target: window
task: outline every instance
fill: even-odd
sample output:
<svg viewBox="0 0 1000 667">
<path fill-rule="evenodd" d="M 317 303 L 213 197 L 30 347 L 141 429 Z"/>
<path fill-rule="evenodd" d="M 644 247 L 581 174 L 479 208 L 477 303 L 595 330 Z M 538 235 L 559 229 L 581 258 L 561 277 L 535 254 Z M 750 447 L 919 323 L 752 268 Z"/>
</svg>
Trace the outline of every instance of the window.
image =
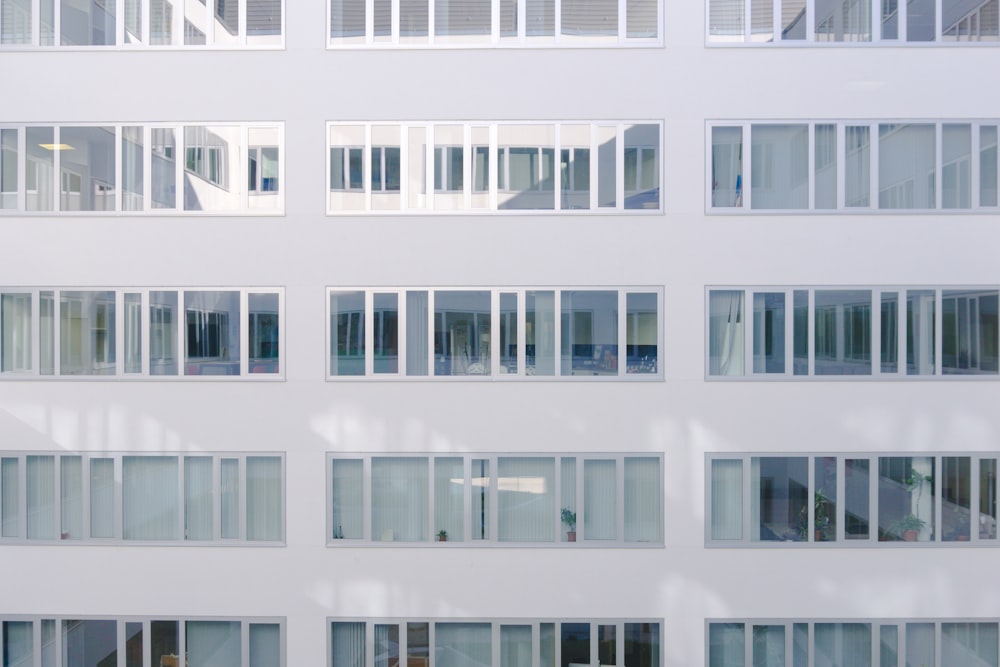
<svg viewBox="0 0 1000 667">
<path fill-rule="evenodd" d="M 831 546 L 898 546 L 911 543 L 961 545 L 997 545 L 996 476 L 998 456 L 989 454 L 959 454 L 877 455 L 865 454 L 739 455 L 709 454 L 706 462 L 709 493 L 705 542 L 713 546 L 820 544 Z"/>
<path fill-rule="evenodd" d="M 281 332 L 283 297 L 281 288 L 215 290 L 203 289 L 123 289 L 87 290 L 0 288 L 0 378 L 80 377 L 157 378 L 203 376 L 280 377 L 283 342 Z M 248 332 L 246 343 L 241 335 Z"/>
<path fill-rule="evenodd" d="M 862 289 L 818 288 L 708 289 L 707 375 L 712 378 L 733 377 L 855 377 L 894 379 L 909 377 L 973 376 L 996 377 L 1000 371 L 999 355 L 998 288 L 979 287 L 953 288 L 878 287 Z"/>
<path fill-rule="evenodd" d="M 330 147 L 328 213 L 333 215 L 363 212 L 489 212 L 602 211 L 661 211 L 660 190 L 661 123 L 572 124 L 568 123 L 364 124 L 330 123 L 327 128 Z"/>
<path fill-rule="evenodd" d="M 360 543 L 409 545 L 442 542 L 463 545 L 535 545 L 662 546 L 662 456 L 655 454 L 598 455 L 569 455 L 517 454 L 354 456 L 337 454 L 328 456 L 328 476 L 330 504 L 327 537 L 331 546 L 355 546 Z"/>
<path fill-rule="evenodd" d="M 708 210 L 715 212 L 814 211 L 869 212 L 880 211 L 926 211 L 973 212 L 997 208 L 997 122 L 851 122 L 753 123 L 711 123 L 710 128 Z M 973 161 L 978 162 L 979 177 L 973 183 Z"/>
<path fill-rule="evenodd" d="M 270 49 L 284 47 L 284 4 L 282 0 L 241 0 L 204 4 L 180 4 L 167 0 L 129 0 L 123 3 L 109 0 L 94 2 L 43 2 L 33 7 L 30 2 L 5 2 L 0 17 L 0 49 L 16 49 L 66 47 L 109 47 L 118 49 L 188 47 L 229 49 L 236 48 Z"/>
<path fill-rule="evenodd" d="M 329 46 L 345 48 L 416 46 L 509 47 L 572 46 L 647 46 L 661 43 L 658 29 L 661 23 L 662 3 L 652 0 L 527 0 L 522 11 L 515 0 L 437 0 L 431 5 L 425 0 L 400 0 L 397 10 L 389 0 L 328 0 L 329 24 Z M 556 30 L 555 16 L 560 16 L 560 30 Z"/>
<path fill-rule="evenodd" d="M 280 454 L 212 454 L 30 453 L 0 452 L 0 542 L 26 542 L 34 544 L 129 543 L 239 544 L 256 543 L 278 543 L 284 541 L 284 462 Z"/>
<path fill-rule="evenodd" d="M 329 288 L 328 293 L 329 379 L 357 377 L 383 378 L 450 377 L 506 379 L 523 378 L 604 378 L 657 379 L 663 376 L 659 362 L 661 330 L 662 292 L 661 287 L 587 290 L 501 288 L 480 290 L 419 288 L 395 289 Z"/>
<path fill-rule="evenodd" d="M 946 620 L 922 619 L 856 619 L 841 621 L 798 619 L 714 619 L 707 622 L 707 666 L 712 667 L 743 667 L 747 664 L 766 667 L 781 667 L 787 664 L 820 666 L 847 665 L 854 667 L 894 667 L 904 664 L 924 667 L 948 667 L 954 665 L 977 665 L 997 667 L 998 660 L 998 622 L 992 619 Z"/>
<path fill-rule="evenodd" d="M 0 215 L 30 212 L 147 214 L 204 212 L 238 214 L 281 213 L 283 208 L 281 147 L 283 130 L 280 125 L 157 125 L 109 126 L 11 126 L 0 130 Z"/>
<path fill-rule="evenodd" d="M 596 655 L 601 665 L 628 665 L 632 667 L 661 667 L 663 662 L 661 622 L 657 620 L 629 619 L 622 620 L 472 619 L 332 619 L 329 624 L 329 645 L 330 667 L 349 667 L 374 664 L 379 665 L 415 664 L 436 667 L 451 665 L 495 665 L 493 656 L 499 656 L 499 665 L 560 665 L 595 664 L 590 657 Z M 374 656 L 365 654 L 373 650 Z"/>
</svg>

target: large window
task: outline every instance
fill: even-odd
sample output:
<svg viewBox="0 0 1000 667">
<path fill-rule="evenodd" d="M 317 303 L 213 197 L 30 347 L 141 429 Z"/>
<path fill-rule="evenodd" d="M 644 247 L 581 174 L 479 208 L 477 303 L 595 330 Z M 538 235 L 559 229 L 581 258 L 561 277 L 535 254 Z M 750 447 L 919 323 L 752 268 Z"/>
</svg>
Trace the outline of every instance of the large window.
<svg viewBox="0 0 1000 667">
<path fill-rule="evenodd" d="M 386 379 L 429 377 L 567 379 L 657 379 L 662 377 L 660 358 L 662 331 L 662 288 L 554 289 L 550 288 L 438 289 L 430 288 L 390 289 L 333 287 L 328 290 L 329 379 L 365 377 Z"/>
<path fill-rule="evenodd" d="M 184 2 L 177 0 L 43 0 L 33 3 L 28 0 L 4 0 L 0 14 L 0 49 L 71 47 L 158 48 L 246 48 L 259 49 L 283 47 L 284 0 L 230 0 L 206 3 Z"/>
<path fill-rule="evenodd" d="M 662 2 L 655 0 L 525 0 L 476 0 L 399 0 L 398 4 L 387 0 L 328 0 L 329 20 L 329 46 L 346 48 L 431 46 L 491 47 L 598 46 L 653 46 L 661 44 Z"/>
<path fill-rule="evenodd" d="M 0 452 L 0 542 L 28 542 L 33 544 L 130 543 L 238 544 L 283 542 L 284 536 L 284 479 L 283 456 L 276 454 L 214 454 L 26 453 Z"/>
<path fill-rule="evenodd" d="M 328 213 L 389 212 L 556 212 L 561 211 L 626 212 L 661 211 L 661 126 L 660 122 L 572 123 L 481 123 L 453 124 L 403 123 L 387 124 L 329 123 Z"/>
<path fill-rule="evenodd" d="M 574 455 L 517 454 L 360 456 L 339 454 L 328 456 L 329 506 L 327 539 L 329 545 L 388 544 L 443 543 L 465 545 L 528 544 L 545 545 L 662 545 L 662 457 L 656 454 Z"/>
<path fill-rule="evenodd" d="M 199 289 L 168 289 L 126 288 L 83 290 L 51 288 L 0 288 L 0 378 L 116 377 L 133 379 L 208 376 L 282 378 L 282 326 L 283 294 L 281 288 Z"/>
<path fill-rule="evenodd" d="M 997 620 L 991 619 L 936 620 L 932 619 L 860 619 L 839 621 L 798 619 L 721 619 L 707 621 L 707 667 L 783 667 L 787 665 L 825 667 L 845 666 L 858 667 L 952 667 L 958 666 L 997 667 L 1000 637 Z"/>
<path fill-rule="evenodd" d="M 283 618 L 210 618 L 163 616 L 142 617 L 130 616 L 116 618 L 81 616 L 70 617 L 5 615 L 0 618 L 0 646 L 3 667 L 53 667 L 58 664 L 68 667 L 107 667 L 117 665 L 132 667 L 176 667 L 182 664 L 192 667 L 281 667 L 285 664 L 285 622 Z"/>
<path fill-rule="evenodd" d="M 713 0 L 709 3 L 708 44 L 782 44 L 792 46 L 858 43 L 888 46 L 996 42 L 1000 37 L 997 0 L 978 0 L 974 2 L 961 2 L 957 0 L 912 0 L 908 2 L 859 0 Z"/>
<path fill-rule="evenodd" d="M 663 659 L 661 622 L 657 620 L 631 619 L 619 620 L 557 619 L 389 619 L 331 619 L 329 626 L 329 643 L 330 667 L 372 667 L 402 665 L 432 667 L 463 667 L 468 665 L 506 667 L 540 665 L 627 665 L 631 667 L 662 667 Z"/>
<path fill-rule="evenodd" d="M 706 208 L 715 213 L 734 212 L 812 211 L 817 212 L 899 212 L 940 210 L 950 212 L 995 211 L 998 205 L 997 121 L 881 121 L 805 121 L 796 123 L 754 122 L 719 122 L 710 124 Z"/>
<path fill-rule="evenodd" d="M 264 215 L 281 213 L 284 209 L 282 148 L 284 128 L 279 124 L 234 123 L 221 125 L 187 124 L 16 126 L 0 127 L 0 214 L 44 213 L 159 214 L 220 213 Z"/>
<path fill-rule="evenodd" d="M 1000 369 L 997 287 L 925 288 L 921 287 L 813 288 L 771 288 L 709 288 L 707 296 L 707 375 L 713 378 L 833 378 L 837 377 L 894 379 L 950 376 L 996 378 Z"/>
<path fill-rule="evenodd" d="M 827 546 L 897 546 L 913 544 L 997 545 L 997 454 L 956 454 L 876 455 L 864 454 L 743 455 L 709 454 L 706 461 L 707 488 L 706 543 L 717 546 L 813 544 Z"/>
</svg>

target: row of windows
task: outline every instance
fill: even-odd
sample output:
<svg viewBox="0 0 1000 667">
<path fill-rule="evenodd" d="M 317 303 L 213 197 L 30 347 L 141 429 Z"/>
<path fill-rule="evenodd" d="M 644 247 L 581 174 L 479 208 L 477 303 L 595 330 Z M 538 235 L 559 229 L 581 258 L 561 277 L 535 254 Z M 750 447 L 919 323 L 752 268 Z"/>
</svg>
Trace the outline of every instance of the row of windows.
<svg viewBox="0 0 1000 667">
<path fill-rule="evenodd" d="M 104 618 L 96 617 L 14 616 L 5 615 L 0 622 L 0 667 L 181 667 L 284 667 L 286 652 L 284 618 L 179 618 L 169 616 Z"/>
<path fill-rule="evenodd" d="M 214 543 L 279 542 L 283 541 L 284 491 L 283 457 L 279 455 L 199 454 L 186 455 L 0 453 L 0 544 L 21 542 L 66 544 L 122 542 L 157 542 Z"/>
<path fill-rule="evenodd" d="M 284 208 L 280 151 L 283 141 L 282 125 L 229 124 L 225 125 L 141 125 L 105 125 L 21 126 L 0 128 L 0 212 L 79 212 L 168 214 L 203 212 L 226 213 L 280 213 Z"/>
<path fill-rule="evenodd" d="M 329 378 L 419 378 L 423 377 L 524 378 L 656 379 L 663 376 L 659 363 L 662 326 L 662 288 L 653 287 L 621 289 L 532 289 L 510 288 L 480 289 L 329 289 Z"/>
<path fill-rule="evenodd" d="M 660 123 L 556 124 L 539 122 L 483 123 L 417 124 L 330 123 L 329 128 L 328 213 L 452 211 L 603 211 L 660 210 Z"/>
<path fill-rule="evenodd" d="M 710 125 L 711 142 L 708 209 L 715 211 L 824 211 L 857 212 L 915 210 L 943 210 L 954 212 L 985 209 L 994 210 L 998 207 L 998 122 L 899 122 L 840 121 L 791 123 L 714 123 Z"/>
<path fill-rule="evenodd" d="M 402 665 L 428 667 L 454 667 L 477 666 L 522 667 L 534 665 L 545 667 L 588 665 L 626 665 L 630 667 L 660 667 L 663 661 L 662 650 L 661 623 L 655 620 L 519 619 L 490 620 L 464 619 L 380 619 L 332 619 L 329 627 L 330 667 L 376 667 Z"/>
<path fill-rule="evenodd" d="M 707 310 L 707 373 L 709 377 L 799 378 L 834 377 L 897 379 L 912 377 L 974 376 L 996 378 L 1000 367 L 997 288 L 852 287 L 848 288 L 709 288 Z M 751 331 L 745 331 L 748 317 Z"/>
<path fill-rule="evenodd" d="M 227 289 L 116 288 L 83 290 L 12 288 L 0 290 L 0 375 L 13 378 L 102 377 L 163 379 L 202 376 L 277 378 L 281 376 L 283 291 L 279 288 Z"/>
<path fill-rule="evenodd" d="M 720 620 L 707 622 L 707 667 L 904 667 L 999 667 L 1000 634 L 996 620 L 873 619 L 827 620 L 746 619 Z"/>
<path fill-rule="evenodd" d="M 354 546 L 360 542 L 391 543 L 445 542 L 463 544 L 530 543 L 567 545 L 580 542 L 604 545 L 643 543 L 662 546 L 662 458 L 657 455 L 525 455 L 346 456 L 334 455 L 329 458 L 330 519 L 328 544 Z"/>
<path fill-rule="evenodd" d="M 970 3 L 959 0 L 884 0 L 880 1 L 864 0 L 708 0 L 708 43 L 713 44 L 779 44 L 792 45 L 872 43 L 887 45 L 943 43 L 947 44 L 995 42 L 1000 38 L 1000 17 L 997 0 L 976 0 Z"/>
<path fill-rule="evenodd" d="M 719 546 L 810 544 L 828 546 L 897 546 L 914 543 L 968 545 L 997 544 L 997 456 L 992 454 L 958 455 L 874 455 L 870 454 L 760 455 L 709 454 L 706 465 L 708 477 L 706 543 Z"/>
</svg>

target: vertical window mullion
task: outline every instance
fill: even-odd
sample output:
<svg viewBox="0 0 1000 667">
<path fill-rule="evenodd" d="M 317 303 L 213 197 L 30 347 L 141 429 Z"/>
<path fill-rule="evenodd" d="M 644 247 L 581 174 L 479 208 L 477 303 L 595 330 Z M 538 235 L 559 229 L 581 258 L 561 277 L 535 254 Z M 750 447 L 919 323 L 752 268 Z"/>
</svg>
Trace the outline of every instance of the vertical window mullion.
<svg viewBox="0 0 1000 667">
<path fill-rule="evenodd" d="M 151 622 L 148 618 L 142 621 L 142 631 L 143 635 L 141 663 L 142 667 L 153 667 L 151 663 L 152 659 Z"/>
<path fill-rule="evenodd" d="M 53 2 L 53 44 L 57 46 L 62 46 L 61 37 L 61 2 Z M 35 14 L 39 24 L 40 22 L 40 14 Z"/>
<path fill-rule="evenodd" d="M 554 0 L 554 41 L 557 46 L 561 41 L 561 0 Z M 527 18 L 525 12 L 524 21 L 526 22 Z M 591 183 L 596 183 L 596 180 L 592 180 Z M 596 153 L 592 153 L 592 155 L 596 155 Z"/>
<path fill-rule="evenodd" d="M 122 161 L 123 152 L 122 143 L 123 129 L 122 125 L 114 125 L 115 140 L 114 147 L 115 160 L 114 173 L 114 210 L 117 214 L 123 211 L 123 159 Z M 119 39 L 120 44 L 124 34 L 124 10 L 122 9 L 116 21 L 120 24 Z M 123 4 L 125 0 L 117 0 L 118 4 Z"/>
<path fill-rule="evenodd" d="M 591 158 L 589 161 L 590 175 L 589 179 L 590 189 L 589 193 L 590 197 L 589 210 L 594 211 L 598 209 L 599 205 L 598 173 L 599 161 L 598 129 L 596 124 L 590 124 L 590 154 Z M 559 17 L 557 12 L 557 21 L 558 23 Z"/>
<path fill-rule="evenodd" d="M 53 456 L 54 462 L 54 491 L 53 495 L 54 505 L 54 519 L 55 531 L 59 540 L 63 540 L 62 503 L 62 456 L 57 454 Z"/>
<path fill-rule="evenodd" d="M 18 467 L 18 539 L 25 543 L 28 539 L 27 485 L 27 457 L 23 454 L 17 455 Z"/>
<path fill-rule="evenodd" d="M 835 539 L 838 544 L 843 544 L 846 539 L 846 529 L 845 525 L 846 515 L 846 509 L 848 502 L 846 487 L 846 457 L 842 455 L 835 456 L 836 474 L 836 497 L 839 501 L 836 507 L 836 513 L 834 519 L 836 523 L 835 528 Z"/>
<path fill-rule="evenodd" d="M 870 321 L 871 334 L 870 351 L 872 376 L 877 378 L 881 375 L 882 345 L 881 316 L 882 310 L 883 292 L 878 289 L 871 290 L 872 297 L 872 301 L 870 309 L 871 314 Z"/>
<path fill-rule="evenodd" d="M 491 30 L 491 43 L 496 44 L 500 43 L 500 0 L 491 0 L 491 18 L 490 22 Z"/>
<path fill-rule="evenodd" d="M 807 43 L 811 43 L 815 42 L 815 26 L 814 22 L 815 8 L 815 0 L 806 0 L 805 13 L 805 19 L 806 23 L 805 32 L 805 40 Z M 791 651 L 789 651 L 789 655 L 791 655 Z M 873 23 L 872 25 L 878 25 Z"/>
<path fill-rule="evenodd" d="M 749 454 L 741 457 L 742 465 L 742 485 L 743 495 L 741 508 L 742 512 L 742 529 L 741 527 L 742 541 L 745 543 L 751 542 L 751 506 L 754 500 L 752 497 L 752 485 L 751 474 L 752 458 Z"/>
<path fill-rule="evenodd" d="M 517 24 L 516 28 L 517 32 L 517 41 L 523 44 L 526 40 L 526 25 L 527 21 L 526 4 L 527 4 L 526 0 L 517 0 Z"/>
<path fill-rule="evenodd" d="M 624 455 L 618 455 L 615 457 L 616 473 L 616 504 L 617 502 L 616 517 L 617 522 L 616 531 L 616 540 L 619 544 L 624 543 L 625 508 L 625 486 Z M 619 635 L 620 639 L 624 635 Z M 620 662 L 618 664 L 625 664 Z"/>
<path fill-rule="evenodd" d="M 562 195 L 561 151 L 562 147 L 561 132 L 562 123 L 554 123 L 554 144 L 553 177 L 554 211 L 561 211 Z"/>
<path fill-rule="evenodd" d="M 470 124 L 466 123 L 463 127 L 463 209 L 467 211 L 472 210 L 472 169 L 474 157 L 472 150 L 472 129 Z"/>
<path fill-rule="evenodd" d="M 369 45 L 374 44 L 374 0 L 365 0 L 365 43 Z M 329 9 L 332 3 L 328 3 L 328 11 Z"/>
<path fill-rule="evenodd" d="M 751 0 L 743 0 L 744 30 L 743 41 L 747 43 L 751 42 L 752 28 L 752 4 Z"/>
<path fill-rule="evenodd" d="M 815 376 L 815 289 L 807 289 L 807 296 L 807 377 Z"/>
<path fill-rule="evenodd" d="M 247 0 L 239 0 L 238 5 L 238 24 L 239 44 L 244 47 L 247 43 Z"/>
<path fill-rule="evenodd" d="M 142 181 L 142 211 L 148 214 L 152 209 L 152 127 L 144 124 L 141 128 L 142 136 L 142 150 L 141 157 L 143 174 Z M 149 34 L 149 18 L 148 3 L 144 3 L 143 10 L 143 36 L 144 44 L 148 44 Z"/>
<path fill-rule="evenodd" d="M 626 15 L 627 7 L 627 2 L 624 0 L 618 0 L 618 21 L 617 32 L 618 30 L 617 40 L 619 44 L 623 44 L 626 42 L 627 32 L 627 19 Z"/>
<path fill-rule="evenodd" d="M 596 621 L 592 620 L 589 624 L 590 628 L 590 665 L 600 665 L 598 648 L 599 644 L 599 632 L 600 624 Z"/>
<path fill-rule="evenodd" d="M 400 0 L 391 0 L 391 40 L 393 44 L 399 44 L 400 19 L 399 13 L 400 11 Z"/>
<path fill-rule="evenodd" d="M 495 123 L 490 123 L 488 127 L 489 134 L 488 173 L 489 210 L 494 211 L 498 210 L 498 189 L 499 175 L 498 170 L 499 166 L 498 153 L 498 125 Z"/>
<path fill-rule="evenodd" d="M 113 457 L 113 465 L 115 485 L 114 496 L 114 522 L 113 539 L 120 541 L 123 540 L 123 517 L 124 511 L 123 504 L 124 500 L 123 469 L 123 456 L 117 455 Z"/>
<path fill-rule="evenodd" d="M 250 197 L 248 184 L 249 168 L 248 160 L 249 158 L 249 128 L 245 123 L 239 126 L 240 134 L 240 144 L 237 151 L 236 170 L 236 174 L 227 174 L 233 187 L 239 187 L 240 197 L 240 210 L 245 211 L 250 210 L 249 201 Z M 241 12 L 246 8 L 241 0 L 240 4 Z M 258 175 L 263 167 L 262 163 L 258 168 Z"/>
<path fill-rule="evenodd" d="M 784 357 L 785 367 L 784 376 L 794 377 L 794 289 L 785 289 L 785 302 L 784 334 L 785 342 Z"/>
<path fill-rule="evenodd" d="M 811 543 L 815 542 L 815 503 L 813 502 L 816 492 L 815 467 L 815 455 L 807 455 L 807 491 L 806 495 L 807 501 L 807 522 L 805 543 Z"/>
<path fill-rule="evenodd" d="M 428 43 L 433 45 L 435 43 L 436 37 L 435 12 L 436 14 L 435 0 L 427 0 L 428 8 Z"/>
<path fill-rule="evenodd" d="M 41 305 L 40 290 L 34 289 L 31 294 L 32 314 L 30 324 L 30 334 L 32 343 L 31 356 L 31 363 L 32 375 L 37 377 L 41 375 L 41 333 L 40 312 Z"/>
<path fill-rule="evenodd" d="M 897 325 L 897 336 L 896 340 L 897 350 L 897 373 L 903 377 L 907 376 L 906 362 L 908 354 L 907 317 L 908 302 L 907 301 L 907 290 L 899 287 L 898 292 Z"/>
<path fill-rule="evenodd" d="M 873 455 L 868 458 L 868 482 L 869 504 L 869 512 L 868 521 L 869 525 L 867 542 L 871 543 L 877 543 L 878 539 L 878 518 L 879 514 L 878 501 L 878 457 Z"/>
<path fill-rule="evenodd" d="M 842 210 L 846 208 L 846 184 L 845 182 L 847 170 L 846 165 L 847 160 L 846 149 L 846 126 L 843 122 L 835 125 L 836 131 L 836 170 L 837 174 L 836 187 L 836 206 L 837 210 Z M 808 0 L 811 6 L 815 0 Z"/>
<path fill-rule="evenodd" d="M 178 472 L 177 479 L 177 496 L 178 500 L 177 507 L 177 533 L 180 537 L 179 540 L 182 544 L 187 540 L 186 527 L 186 508 L 185 485 L 185 457 L 179 454 L 174 456 L 177 461 L 177 468 Z"/>
<path fill-rule="evenodd" d="M 499 345 L 501 325 L 500 316 L 500 289 L 490 289 L 490 296 L 491 303 L 490 318 L 490 377 L 494 379 L 498 379 L 500 372 L 500 363 L 502 351 Z"/>
<path fill-rule="evenodd" d="M 435 455 L 426 455 L 428 487 L 427 500 L 427 524 L 423 538 L 428 540 L 434 543 L 437 532 L 435 528 L 436 513 L 435 515 L 436 503 Z"/>
<path fill-rule="evenodd" d="M 578 456 L 574 472 L 576 479 L 576 508 L 578 519 L 577 526 L 578 540 L 584 541 L 588 539 L 585 526 L 586 520 L 585 491 L 584 490 L 585 478 L 584 471 L 586 466 L 587 458 L 583 456 Z"/>
<path fill-rule="evenodd" d="M 487 457 L 489 464 L 489 506 L 488 510 L 489 522 L 489 538 L 487 542 L 498 543 L 499 519 L 499 507 L 498 503 L 499 493 L 498 486 L 499 482 L 498 467 L 498 461 L 499 457 L 495 455 L 491 455 Z"/>
<path fill-rule="evenodd" d="M 36 47 L 41 46 L 40 33 L 40 26 L 41 22 L 40 18 L 41 0 L 31 0 L 31 44 Z M 25 155 L 22 150 L 18 155 Z M 24 183 L 24 180 L 19 180 L 19 183 Z M 54 10 L 58 13 L 58 7 Z"/>
<path fill-rule="evenodd" d="M 540 623 L 534 620 L 531 624 L 531 658 L 529 667 L 540 667 Z M 556 479 L 558 480 L 559 475 L 556 475 Z M 559 498 L 557 490 L 557 496 Z"/>
<path fill-rule="evenodd" d="M 748 211 L 752 209 L 752 135 L 751 137 L 752 127 L 750 123 L 742 123 L 741 141 L 743 156 L 741 163 L 740 188 L 738 188 L 741 198 L 738 208 Z M 746 0 L 748 19 L 746 23 L 746 28 L 749 34 L 751 23 L 749 9 L 752 0 Z"/>
<path fill-rule="evenodd" d="M 464 541 L 469 542 L 474 542 L 474 534 L 472 530 L 472 486 L 471 482 L 472 476 L 470 456 L 462 456 L 463 476 L 463 529 Z"/>
<path fill-rule="evenodd" d="M 240 667 L 249 667 L 249 654 L 250 650 L 249 631 L 250 623 L 245 619 L 241 619 L 240 624 L 241 658 L 240 663 Z M 240 4 L 241 8 L 245 7 L 245 0 L 241 0 Z"/>
<path fill-rule="evenodd" d="M 140 41 L 143 46 L 150 46 L 150 0 L 141 0 L 140 35 Z M 144 142 L 144 146 L 148 146 L 148 142 Z M 144 642 L 145 647 L 150 642 Z M 144 666 L 149 667 L 146 664 L 144 658 Z M 148 190 L 143 191 L 148 193 Z M 145 625 L 144 632 L 146 632 Z"/>
<path fill-rule="evenodd" d="M 92 510 L 91 503 L 91 460 L 88 454 L 81 454 L 81 510 L 82 518 L 81 539 L 84 541 L 91 541 L 91 514 Z"/>
<path fill-rule="evenodd" d="M 126 637 L 125 626 L 126 622 L 124 618 L 119 618 L 115 619 L 116 629 L 116 663 L 117 667 L 126 667 Z"/>
<path fill-rule="evenodd" d="M 425 210 L 433 210 L 436 187 L 435 178 L 435 161 L 437 153 L 437 149 L 434 135 L 435 125 L 429 122 L 425 127 L 424 174 Z M 446 178 L 446 167 L 442 163 L 442 179 Z M 433 15 L 431 15 L 430 22 L 433 23 Z"/>
</svg>

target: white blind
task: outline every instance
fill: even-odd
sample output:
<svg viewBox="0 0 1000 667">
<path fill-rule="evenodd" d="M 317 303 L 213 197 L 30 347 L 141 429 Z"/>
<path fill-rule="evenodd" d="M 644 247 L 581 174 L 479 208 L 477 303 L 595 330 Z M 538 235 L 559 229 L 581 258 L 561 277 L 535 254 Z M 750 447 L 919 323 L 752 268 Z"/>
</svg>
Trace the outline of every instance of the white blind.
<svg viewBox="0 0 1000 667">
<path fill-rule="evenodd" d="M 331 645 L 332 659 L 332 666 L 337 667 L 365 667 L 365 622 L 333 622 L 332 627 Z M 376 636 L 378 632 L 378 626 L 376 626 Z"/>
<path fill-rule="evenodd" d="M 372 539 L 378 541 L 420 541 L 428 539 L 427 520 L 428 496 L 428 463 L 426 458 L 381 457 L 372 459 Z"/>
<path fill-rule="evenodd" d="M 61 490 L 61 538 L 66 539 L 83 539 L 83 480 L 82 457 L 78 456 L 62 456 L 60 460 L 61 474 L 60 482 Z"/>
<path fill-rule="evenodd" d="M 738 459 L 716 459 L 711 461 L 711 539 L 716 540 L 737 540 L 742 539 L 743 482 L 743 461 Z"/>
<path fill-rule="evenodd" d="M 658 542 L 661 538 L 660 494 L 661 478 L 659 459 L 655 457 L 625 457 L 624 462 L 624 539 L 628 542 Z"/>
<path fill-rule="evenodd" d="M 515 457 L 500 457 L 498 461 L 498 540 L 503 541 L 553 541 L 555 524 L 554 488 L 555 469 L 554 458 Z"/>
<path fill-rule="evenodd" d="M 164 540 L 177 539 L 179 510 L 178 475 L 178 458 L 161 456 L 141 457 L 125 456 L 122 463 L 123 511 L 123 539 L 152 540 Z"/>
<path fill-rule="evenodd" d="M 190 540 L 209 540 L 213 538 L 213 504 L 212 481 L 212 458 L 205 456 L 189 456 L 184 458 L 184 495 L 185 539 Z"/>
<path fill-rule="evenodd" d="M 186 639 L 187 667 L 241 667 L 241 634 L 239 621 L 187 621 L 185 625 L 186 629 Z"/>
<path fill-rule="evenodd" d="M 90 459 L 90 536 L 95 538 L 114 537 L 115 482 L 114 473 L 114 460 L 110 458 Z"/>
<path fill-rule="evenodd" d="M 265 624 L 251 623 L 249 627 L 249 667 L 281 667 L 280 632 L 280 626 L 276 624 Z"/>
<path fill-rule="evenodd" d="M 281 539 L 282 525 L 281 458 L 272 456 L 262 457 L 249 455 L 246 459 L 246 476 L 247 496 L 246 500 L 247 516 L 247 540 L 256 540 L 277 541 Z"/>
<path fill-rule="evenodd" d="M 27 487 L 27 538 L 32 539 L 50 539 L 55 537 L 55 464 L 53 456 L 26 456 Z"/>
<path fill-rule="evenodd" d="M 616 35 L 618 26 L 618 0 L 562 0 L 561 7 L 561 27 L 563 35 Z"/>
<path fill-rule="evenodd" d="M 335 459 L 331 462 L 332 468 L 331 478 L 332 490 L 332 537 L 337 538 L 359 539 L 363 537 L 364 524 L 363 517 L 363 461 L 359 459 Z"/>
<path fill-rule="evenodd" d="M 462 540 L 464 536 L 464 480 L 463 459 L 459 457 L 439 457 L 434 460 L 435 492 L 435 520 L 433 530 L 435 534 L 442 530 L 446 531 L 448 540 Z"/>
<path fill-rule="evenodd" d="M 616 539 L 617 490 L 616 477 L 616 462 L 612 460 L 584 460 L 584 538 L 588 540 Z"/>
<path fill-rule="evenodd" d="M 435 0 L 435 35 L 489 35 L 491 31 L 491 0 Z"/>
<path fill-rule="evenodd" d="M 491 639 L 491 625 L 487 623 L 437 623 L 435 627 L 436 632 L 435 649 L 435 667 L 488 667 L 492 664 Z"/>
</svg>

